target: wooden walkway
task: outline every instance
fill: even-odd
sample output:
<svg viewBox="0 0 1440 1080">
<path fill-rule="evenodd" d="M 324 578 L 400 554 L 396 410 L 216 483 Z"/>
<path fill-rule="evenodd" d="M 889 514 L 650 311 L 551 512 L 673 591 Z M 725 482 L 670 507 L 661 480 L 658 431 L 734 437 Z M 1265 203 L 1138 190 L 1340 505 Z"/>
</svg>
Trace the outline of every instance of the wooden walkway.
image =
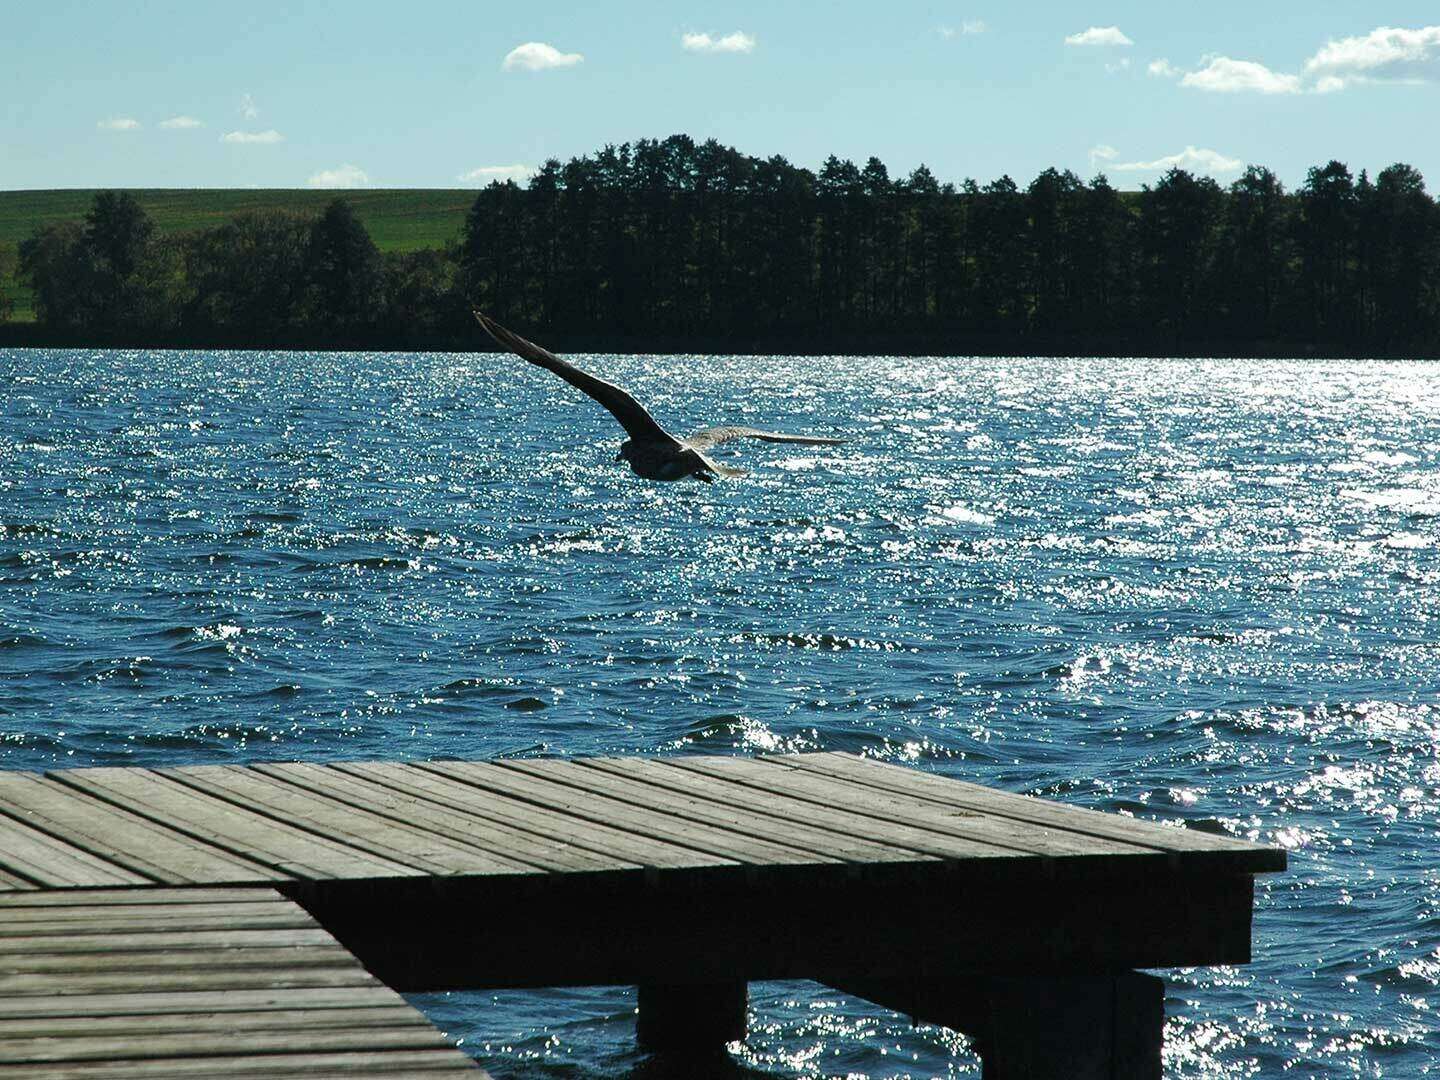
<svg viewBox="0 0 1440 1080">
<path fill-rule="evenodd" d="M 947 1022 L 987 1025 L 954 980 L 998 1000 L 1015 977 L 1111 978 L 1129 968 L 1245 962 L 1249 957 L 1253 874 L 1284 869 L 1284 852 L 1219 836 L 1071 808 L 839 753 L 767 757 L 306 764 L 0 773 L 0 1072 L 26 1077 L 444 1075 L 469 1064 L 392 991 L 627 983 L 644 987 L 739 988 L 753 978 L 813 978 Z M 716 1031 L 734 1029 L 733 1007 Z"/>
<path fill-rule="evenodd" d="M 271 889 L 113 890 L 23 891 L 0 897 L 0 1075 L 16 1080 L 289 1077 L 333 1078 L 422 1076 L 431 1080 L 485 1075 L 400 997 L 373 977 L 303 910 Z"/>
</svg>

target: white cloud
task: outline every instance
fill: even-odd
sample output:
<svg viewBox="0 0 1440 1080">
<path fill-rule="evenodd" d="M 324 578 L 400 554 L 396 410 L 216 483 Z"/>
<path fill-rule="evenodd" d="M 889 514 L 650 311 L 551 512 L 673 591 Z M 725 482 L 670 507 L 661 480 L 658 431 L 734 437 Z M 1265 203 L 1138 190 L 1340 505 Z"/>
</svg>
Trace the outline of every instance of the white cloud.
<svg viewBox="0 0 1440 1080">
<path fill-rule="evenodd" d="M 1084 31 L 1066 36 L 1064 40 L 1066 45 L 1079 46 L 1130 46 L 1134 42 L 1116 26 L 1107 27 L 1090 27 Z"/>
<path fill-rule="evenodd" d="M 522 70 L 535 71 L 573 66 L 583 61 L 583 55 L 578 53 L 563 53 L 549 44 L 537 42 L 527 42 L 516 47 L 507 54 L 502 64 L 502 70 Z"/>
<path fill-rule="evenodd" d="M 141 129 L 141 125 L 137 120 L 127 117 L 116 117 L 97 122 L 97 127 L 102 130 L 117 131 L 132 131 Z"/>
<path fill-rule="evenodd" d="M 1118 157 L 1119 151 L 1115 148 L 1107 144 L 1098 144 L 1090 149 L 1088 153 L 1091 168 L 1095 168 L 1100 162 L 1110 161 Z"/>
<path fill-rule="evenodd" d="M 366 187 L 369 183 L 369 177 L 363 170 L 352 164 L 344 164 L 335 169 L 318 171 L 310 176 L 307 183 L 310 188 L 325 189 L 348 189 Z"/>
<path fill-rule="evenodd" d="M 688 51 L 712 53 L 747 53 L 753 51 L 757 43 L 755 37 L 739 30 L 723 36 L 713 37 L 707 33 L 684 33 L 681 39 L 682 48 Z"/>
<path fill-rule="evenodd" d="M 1338 92 L 1353 84 L 1369 82 L 1403 82 L 1418 83 L 1440 81 L 1440 25 L 1415 28 L 1380 27 L 1367 34 L 1330 41 L 1305 63 L 1302 75 L 1274 71 L 1258 62 L 1211 55 L 1203 58 L 1199 69 L 1187 72 L 1176 68 L 1164 59 L 1152 61 L 1146 68 L 1151 75 L 1179 79 L 1182 86 L 1218 93 L 1250 92 L 1271 95 Z"/>
<path fill-rule="evenodd" d="M 238 144 L 275 144 L 284 141 L 284 136 L 275 129 L 258 132 L 232 131 L 222 136 L 221 141 L 225 143 Z"/>
<path fill-rule="evenodd" d="M 458 178 L 462 182 L 487 184 L 493 181 L 510 181 L 520 182 L 528 179 L 538 171 L 534 166 L 520 164 L 508 165 L 486 166 L 467 171 Z"/>
<path fill-rule="evenodd" d="M 238 111 L 245 119 L 253 120 L 258 118 L 260 114 L 258 109 L 251 94 L 248 92 L 242 95 Z"/>
<path fill-rule="evenodd" d="M 1113 63 L 1107 62 L 1104 69 L 1109 73 L 1115 73 L 1129 69 L 1130 65 L 1130 57 L 1124 57 Z"/>
<path fill-rule="evenodd" d="M 986 32 L 987 26 L 983 20 L 964 20 L 959 27 L 946 25 L 938 28 L 939 35 L 948 40 L 958 36 L 966 36 L 982 34 Z"/>
<path fill-rule="evenodd" d="M 1188 146 L 1183 151 L 1148 162 L 1138 162 L 1120 163 L 1113 166 L 1116 170 L 1139 172 L 1162 172 L 1174 167 L 1205 173 L 1226 173 L 1239 171 L 1243 166 L 1242 160 L 1227 157 L 1213 150 Z"/>
<path fill-rule="evenodd" d="M 158 125 L 163 129 L 193 129 L 205 127 L 203 122 L 187 115 L 180 115 L 163 121 Z"/>
<path fill-rule="evenodd" d="M 1317 92 L 1332 92 L 1354 82 L 1373 81 L 1428 81 L 1440 79 L 1440 26 L 1413 28 L 1380 27 L 1365 35 L 1330 41 L 1306 62 L 1304 70 L 1307 77 L 1314 79 Z"/>
<path fill-rule="evenodd" d="M 1301 88 L 1299 76 L 1274 72 L 1258 62 L 1238 60 L 1223 56 L 1205 57 L 1205 66 L 1198 70 L 1186 73 L 1181 80 L 1181 85 L 1212 92 L 1230 93 L 1241 92 L 1256 92 L 1264 94 L 1297 94 Z"/>
</svg>

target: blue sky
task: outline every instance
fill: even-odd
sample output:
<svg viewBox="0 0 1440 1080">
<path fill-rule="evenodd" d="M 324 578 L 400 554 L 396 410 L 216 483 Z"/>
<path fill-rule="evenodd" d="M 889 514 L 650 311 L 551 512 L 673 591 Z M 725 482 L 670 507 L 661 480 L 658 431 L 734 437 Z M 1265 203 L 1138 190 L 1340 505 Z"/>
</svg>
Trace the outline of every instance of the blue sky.
<svg viewBox="0 0 1440 1080">
<path fill-rule="evenodd" d="M 1292 187 L 1310 166 L 1335 157 L 1373 172 L 1397 160 L 1414 164 L 1440 189 L 1440 4 L 1216 0 L 1206 5 L 1141 3 L 745 2 L 706 6 L 636 0 L 575 4 L 347 0 L 318 3 L 47 2 L 10 5 L 0 48 L 0 189 L 111 186 L 158 187 L 462 187 L 617 142 L 684 132 L 814 168 L 831 152 L 860 162 L 874 154 L 900 175 L 924 161 L 943 180 L 1016 178 L 1022 185 L 1050 164 L 1137 188 L 1173 161 L 1228 183 L 1245 163 L 1268 164 Z"/>
</svg>

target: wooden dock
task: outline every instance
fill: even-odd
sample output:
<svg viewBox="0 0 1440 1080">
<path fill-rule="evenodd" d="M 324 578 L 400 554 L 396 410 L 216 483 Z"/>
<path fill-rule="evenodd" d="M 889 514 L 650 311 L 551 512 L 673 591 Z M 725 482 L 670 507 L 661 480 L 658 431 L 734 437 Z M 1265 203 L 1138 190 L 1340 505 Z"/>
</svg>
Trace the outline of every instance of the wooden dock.
<svg viewBox="0 0 1440 1080">
<path fill-rule="evenodd" d="M 476 1069 L 395 992 L 608 983 L 640 986 L 638 1036 L 656 1050 L 694 1049 L 744 1036 L 747 980 L 807 977 L 974 1036 L 990 1077 L 1159 1077 L 1163 987 L 1131 969 L 1248 962 L 1254 875 L 1284 869 L 1284 852 L 1220 836 L 1072 808 L 839 753 L 749 759 L 702 757 L 76 769 L 41 774 L 0 772 L 0 1074 L 28 1078 L 478 1076 Z"/>
</svg>

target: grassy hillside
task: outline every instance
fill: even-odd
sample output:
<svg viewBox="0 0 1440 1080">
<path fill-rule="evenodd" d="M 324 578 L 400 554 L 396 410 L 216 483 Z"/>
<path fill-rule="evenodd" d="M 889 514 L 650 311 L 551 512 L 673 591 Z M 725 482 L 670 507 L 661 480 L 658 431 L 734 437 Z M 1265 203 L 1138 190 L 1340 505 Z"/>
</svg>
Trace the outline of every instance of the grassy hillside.
<svg viewBox="0 0 1440 1080">
<path fill-rule="evenodd" d="M 475 198 L 474 190 L 452 189 L 360 190 L 344 191 L 272 189 L 245 190 L 217 189 L 136 189 L 132 193 L 162 232 L 177 233 L 214 227 L 240 212 L 259 210 L 285 210 L 305 214 L 318 214 L 331 199 L 342 193 L 358 213 L 379 249 L 402 251 L 441 246 L 458 236 L 465 216 Z M 15 320 L 32 319 L 29 293 L 16 285 L 11 276 L 17 245 L 44 224 L 81 220 L 94 200 L 95 190 L 69 189 L 44 191 L 0 191 L 0 288 L 16 300 Z"/>
</svg>

